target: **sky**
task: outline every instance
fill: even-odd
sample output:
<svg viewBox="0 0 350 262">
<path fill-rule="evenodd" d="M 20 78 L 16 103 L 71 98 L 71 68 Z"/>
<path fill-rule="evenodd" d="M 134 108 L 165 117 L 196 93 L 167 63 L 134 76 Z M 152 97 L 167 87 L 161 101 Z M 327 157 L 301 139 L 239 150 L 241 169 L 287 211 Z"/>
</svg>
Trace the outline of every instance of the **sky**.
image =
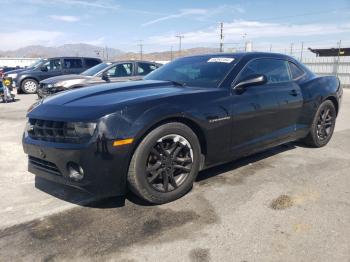
<svg viewBox="0 0 350 262">
<path fill-rule="evenodd" d="M 340 39 L 343 46 L 350 47 L 350 0 L 295 0 L 291 1 L 281 0 L 246 0 L 242 1 L 228 0 L 178 0 L 174 1 L 138 0 L 129 1 L 115 0 L 0 0 L 0 4 L 2 11 L 0 17 L 0 50 L 11 50 L 30 45 L 58 46 L 63 44 L 78 43 L 84 43 L 121 49 L 125 51 L 138 51 L 141 42 L 144 52 L 162 51 L 179 48 L 179 39 L 175 35 L 182 35 L 182 48 L 201 47 L 219 47 L 220 22 L 223 22 L 224 48 L 241 48 L 246 41 L 252 41 L 254 48 L 258 50 L 272 48 L 274 52 L 289 48 L 299 49 L 303 41 L 306 47 L 335 47 Z"/>
</svg>

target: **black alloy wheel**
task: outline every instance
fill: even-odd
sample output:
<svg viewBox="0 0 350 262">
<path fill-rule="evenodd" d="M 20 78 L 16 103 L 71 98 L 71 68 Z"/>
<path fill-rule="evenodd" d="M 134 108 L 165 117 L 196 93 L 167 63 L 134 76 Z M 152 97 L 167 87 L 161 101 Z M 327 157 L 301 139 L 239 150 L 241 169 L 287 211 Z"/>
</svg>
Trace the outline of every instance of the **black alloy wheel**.
<svg viewBox="0 0 350 262">
<path fill-rule="evenodd" d="M 331 134 L 332 128 L 334 123 L 333 119 L 335 116 L 331 114 L 333 113 L 330 107 L 328 106 L 327 106 L 323 108 L 319 115 L 319 118 L 317 122 L 317 136 L 320 141 L 323 141 L 327 139 Z"/>
<path fill-rule="evenodd" d="M 327 101 L 322 102 L 317 111 L 311 126 L 310 131 L 308 135 L 303 141 L 308 145 L 314 147 L 322 147 L 326 145 L 330 140 L 333 134 L 335 126 L 337 114 L 334 103 L 329 100 L 325 100 Z"/>
<path fill-rule="evenodd" d="M 146 166 L 147 181 L 154 189 L 163 192 L 167 192 L 172 191 L 182 185 L 188 176 L 191 170 L 193 161 L 193 152 L 190 143 L 182 136 L 174 134 L 170 134 L 159 139 L 150 152 Z"/>
<path fill-rule="evenodd" d="M 179 198 L 187 193 L 192 187 L 199 170 L 200 157 L 201 153 L 199 141 L 195 133 L 186 124 L 175 122 L 171 122 L 162 125 L 154 129 L 144 137 L 134 152 L 130 163 L 127 177 L 129 189 L 138 196 L 147 201 L 154 204 L 160 204 L 169 202 Z"/>
</svg>

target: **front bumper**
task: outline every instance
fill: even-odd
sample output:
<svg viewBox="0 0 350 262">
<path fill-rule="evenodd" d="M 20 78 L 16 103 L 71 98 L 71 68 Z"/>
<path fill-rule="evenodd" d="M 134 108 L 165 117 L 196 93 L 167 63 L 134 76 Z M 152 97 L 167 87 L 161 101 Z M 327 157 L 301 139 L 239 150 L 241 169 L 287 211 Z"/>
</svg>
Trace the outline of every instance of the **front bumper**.
<svg viewBox="0 0 350 262">
<path fill-rule="evenodd" d="M 23 148 L 25 153 L 29 155 L 28 164 L 28 171 L 38 176 L 54 182 L 78 188 L 98 196 L 110 196 L 123 195 L 127 192 L 126 179 L 126 175 L 128 170 L 130 150 L 130 146 L 112 147 L 112 141 L 96 142 L 90 142 L 87 144 L 74 144 L 58 143 L 35 140 L 30 138 L 26 132 L 23 136 Z M 69 171 L 68 167 L 69 163 L 74 163 L 80 166 L 84 172 L 84 178 L 79 181 L 75 181 L 69 178 Z"/>
</svg>

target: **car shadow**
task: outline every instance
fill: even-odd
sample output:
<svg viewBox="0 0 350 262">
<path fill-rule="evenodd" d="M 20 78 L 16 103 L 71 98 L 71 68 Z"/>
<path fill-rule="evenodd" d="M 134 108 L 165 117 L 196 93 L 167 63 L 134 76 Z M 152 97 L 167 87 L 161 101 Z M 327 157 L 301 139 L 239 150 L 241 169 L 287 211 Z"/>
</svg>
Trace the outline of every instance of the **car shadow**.
<svg viewBox="0 0 350 262">
<path fill-rule="evenodd" d="M 36 176 L 35 181 L 35 187 L 40 190 L 52 196 L 77 205 L 87 207 L 105 209 L 124 207 L 126 200 L 134 204 L 142 206 L 151 206 L 153 205 L 138 197 L 130 192 L 127 193 L 126 196 L 109 197 L 97 197 L 87 192 L 82 191 L 78 189 L 46 180 Z M 280 153 L 300 147 L 304 147 L 304 144 L 294 143 L 288 143 L 256 154 L 223 164 L 202 171 L 197 175 L 196 183 L 199 183 L 204 180 L 209 180 L 210 184 L 210 179 L 224 173 L 259 161 L 273 156 Z"/>
</svg>

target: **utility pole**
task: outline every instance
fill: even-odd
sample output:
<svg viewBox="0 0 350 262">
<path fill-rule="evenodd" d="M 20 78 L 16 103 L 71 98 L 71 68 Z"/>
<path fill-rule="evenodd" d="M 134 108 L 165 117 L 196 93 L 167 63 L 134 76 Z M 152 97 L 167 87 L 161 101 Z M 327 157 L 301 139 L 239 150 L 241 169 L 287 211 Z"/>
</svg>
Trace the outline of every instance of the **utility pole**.
<svg viewBox="0 0 350 262">
<path fill-rule="evenodd" d="M 110 60 L 109 59 L 108 50 L 107 44 L 105 47 L 106 57 L 106 61 Z"/>
<path fill-rule="evenodd" d="M 303 52 L 304 46 L 304 42 L 302 42 L 301 45 L 301 49 L 300 58 L 300 62 L 302 62 L 303 58 Z"/>
<path fill-rule="evenodd" d="M 292 43 L 291 42 L 290 49 L 290 56 L 293 56 L 293 48 L 294 44 Z"/>
<path fill-rule="evenodd" d="M 143 40 L 139 40 L 139 44 L 138 45 L 140 48 L 140 60 L 144 59 L 143 58 L 143 43 L 142 45 Z"/>
<path fill-rule="evenodd" d="M 223 39 L 224 39 L 223 32 L 223 22 L 221 22 L 220 25 L 220 50 L 221 54 L 223 51 L 223 44 L 224 46 Z"/>
<path fill-rule="evenodd" d="M 179 38 L 179 56 L 181 56 L 181 50 L 182 44 L 182 40 L 184 37 L 184 35 L 179 35 L 181 34 L 175 36 L 178 38 Z"/>
<path fill-rule="evenodd" d="M 170 49 L 171 54 L 170 52 L 171 58 L 171 62 L 173 59 L 173 46 L 171 46 L 171 51 Z"/>
</svg>

